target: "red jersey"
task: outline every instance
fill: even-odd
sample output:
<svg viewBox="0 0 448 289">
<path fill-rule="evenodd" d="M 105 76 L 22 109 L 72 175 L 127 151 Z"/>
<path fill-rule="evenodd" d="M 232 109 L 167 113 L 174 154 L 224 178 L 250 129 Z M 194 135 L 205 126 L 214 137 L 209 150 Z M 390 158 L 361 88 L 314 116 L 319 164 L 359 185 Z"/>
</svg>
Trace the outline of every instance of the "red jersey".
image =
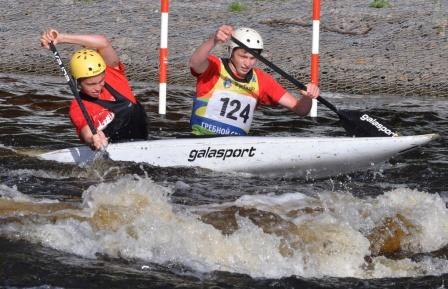
<svg viewBox="0 0 448 289">
<path fill-rule="evenodd" d="M 257 74 L 259 90 L 257 98 L 257 103 L 264 105 L 276 105 L 282 96 L 286 93 L 286 89 L 281 86 L 272 76 L 260 69 L 254 67 L 253 71 Z M 196 97 L 202 97 L 210 92 L 218 81 L 220 77 L 221 61 L 219 58 L 213 55 L 209 55 L 208 58 L 209 64 L 207 69 L 202 74 L 198 74 L 192 71 L 192 74 L 197 77 L 196 90 Z"/>
<path fill-rule="evenodd" d="M 124 66 L 121 62 L 117 68 L 114 68 L 107 66 L 105 72 L 105 82 L 111 86 L 130 101 L 133 103 L 137 102 L 129 84 L 129 82 L 125 75 L 125 70 Z M 96 128 L 100 130 L 104 129 L 114 118 L 114 113 L 99 105 L 88 101 L 83 101 L 83 103 Z M 79 137 L 82 128 L 87 125 L 87 122 L 83 115 L 76 99 L 71 102 L 69 113 L 71 121 L 75 127 Z M 99 99 L 112 101 L 115 99 L 104 87 L 100 94 Z"/>
<path fill-rule="evenodd" d="M 235 76 L 228 65 L 228 59 L 221 60 L 215 56 L 209 55 L 208 58 L 209 64 L 206 70 L 202 74 L 197 74 L 192 69 L 192 74 L 197 77 L 196 92 L 196 96 L 193 101 L 193 109 L 190 121 L 190 125 L 192 129 L 192 133 L 198 135 L 246 135 L 249 133 L 254 114 L 254 110 L 259 104 L 268 105 L 276 105 L 286 92 L 284 88 L 268 74 L 259 69 L 255 68 L 247 74 L 245 79 L 240 79 Z"/>
</svg>

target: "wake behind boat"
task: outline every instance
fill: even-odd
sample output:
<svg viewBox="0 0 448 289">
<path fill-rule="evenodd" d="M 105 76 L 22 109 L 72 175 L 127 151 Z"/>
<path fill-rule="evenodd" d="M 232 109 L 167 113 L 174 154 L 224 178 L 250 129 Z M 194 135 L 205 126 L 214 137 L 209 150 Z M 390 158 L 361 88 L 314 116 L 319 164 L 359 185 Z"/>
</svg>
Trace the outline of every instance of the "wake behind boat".
<svg viewBox="0 0 448 289">
<path fill-rule="evenodd" d="M 222 172 L 240 172 L 261 175 L 282 175 L 300 177 L 325 177 L 367 169 L 387 160 L 396 155 L 425 144 L 439 137 L 437 133 L 411 136 L 354 138 L 350 137 L 256 137 L 248 136 L 244 137 L 184 138 L 128 142 L 111 144 L 107 148 L 110 159 L 116 161 L 142 162 L 161 167 L 199 167 Z M 80 146 L 50 152 L 39 155 L 41 159 L 67 163 L 85 164 L 94 160 L 97 154 L 86 146 Z"/>
</svg>

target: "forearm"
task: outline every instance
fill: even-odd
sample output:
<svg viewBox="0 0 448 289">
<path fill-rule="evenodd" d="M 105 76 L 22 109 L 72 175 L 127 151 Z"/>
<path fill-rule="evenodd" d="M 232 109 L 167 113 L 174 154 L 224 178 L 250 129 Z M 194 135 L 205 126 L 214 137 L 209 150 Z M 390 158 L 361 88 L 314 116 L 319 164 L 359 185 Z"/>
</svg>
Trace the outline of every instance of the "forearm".
<svg viewBox="0 0 448 289">
<path fill-rule="evenodd" d="M 190 68 L 191 68 L 197 73 L 201 73 L 205 71 L 207 69 L 208 65 L 208 57 L 211 51 L 215 46 L 214 36 L 212 36 L 208 39 L 201 45 L 197 48 L 191 57 L 189 63 Z"/>
<path fill-rule="evenodd" d="M 115 50 L 112 46 L 108 38 L 103 35 L 99 35 L 91 34 L 93 35 L 70 34 L 60 34 L 59 40 L 66 43 L 77 44 L 91 49 L 95 49 L 101 54 L 107 65 L 113 67 L 117 67 L 119 64 L 119 58 Z"/>
<path fill-rule="evenodd" d="M 295 106 L 293 106 L 291 110 L 300 116 L 304 116 L 308 115 L 309 111 L 311 110 L 312 104 L 312 99 L 302 95 L 297 101 Z"/>
<path fill-rule="evenodd" d="M 86 125 L 81 129 L 79 137 L 80 137 L 81 141 L 90 146 L 93 142 L 93 135 L 88 125 Z"/>
<path fill-rule="evenodd" d="M 104 49 L 110 46 L 111 46 L 111 44 L 109 40 L 103 35 L 93 35 L 73 34 L 61 33 L 59 36 L 59 43 L 65 43 L 76 44 L 90 48 L 100 50 Z"/>
<path fill-rule="evenodd" d="M 104 148 L 108 145 L 108 141 L 107 138 L 103 132 L 99 130 L 97 132 L 95 135 L 93 135 L 88 125 L 86 125 L 81 129 L 80 134 L 80 139 L 86 144 L 95 150 L 100 150 Z"/>
<path fill-rule="evenodd" d="M 75 44 L 83 46 L 87 48 L 94 49 L 100 53 L 104 59 L 107 65 L 114 67 L 118 67 L 120 60 L 116 52 L 112 46 L 108 38 L 103 35 L 93 34 L 81 34 L 61 33 L 54 29 L 50 28 L 42 33 L 40 40 L 42 46 L 49 49 L 49 44 L 53 42 L 55 45 L 59 43 L 64 43 Z"/>
<path fill-rule="evenodd" d="M 312 99 L 308 97 L 303 95 L 304 91 L 299 91 L 302 95 L 299 99 L 295 96 L 288 92 L 284 92 L 286 93 L 280 98 L 278 103 L 284 107 L 292 111 L 300 116 L 306 116 L 309 112 L 311 108 L 312 104 Z"/>
<path fill-rule="evenodd" d="M 320 90 L 318 86 L 312 83 L 308 83 L 306 87 L 306 91 L 304 90 L 300 90 L 301 97 L 298 99 L 287 92 L 283 95 L 279 101 L 280 104 L 287 108 L 291 110 L 300 116 L 306 116 L 312 108 L 313 100 L 319 96 Z"/>
<path fill-rule="evenodd" d="M 219 43 L 224 43 L 228 41 L 231 37 L 233 29 L 230 25 L 223 25 L 218 28 L 218 30 L 212 35 L 203 43 L 197 48 L 190 59 L 189 64 L 190 68 L 195 72 L 199 74 L 205 72 L 208 67 L 209 62 L 208 60 L 208 56 L 213 48 Z"/>
</svg>

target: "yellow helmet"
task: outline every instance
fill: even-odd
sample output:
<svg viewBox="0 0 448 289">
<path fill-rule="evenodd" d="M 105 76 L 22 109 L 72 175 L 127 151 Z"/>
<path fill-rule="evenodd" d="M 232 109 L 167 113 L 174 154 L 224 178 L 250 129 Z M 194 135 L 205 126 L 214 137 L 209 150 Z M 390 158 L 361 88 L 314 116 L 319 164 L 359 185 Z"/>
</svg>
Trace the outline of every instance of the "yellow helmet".
<svg viewBox="0 0 448 289">
<path fill-rule="evenodd" d="M 101 74 L 106 68 L 105 62 L 103 58 L 97 51 L 89 49 L 80 49 L 74 53 L 71 59 L 70 64 L 71 73 L 76 80 L 82 78 L 95 76 Z"/>
</svg>

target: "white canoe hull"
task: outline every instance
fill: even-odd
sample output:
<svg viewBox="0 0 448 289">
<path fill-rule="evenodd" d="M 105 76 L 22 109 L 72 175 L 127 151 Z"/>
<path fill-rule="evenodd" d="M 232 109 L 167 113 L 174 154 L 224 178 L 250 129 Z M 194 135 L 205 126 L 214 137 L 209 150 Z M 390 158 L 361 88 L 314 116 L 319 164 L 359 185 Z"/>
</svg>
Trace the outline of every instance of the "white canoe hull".
<svg viewBox="0 0 448 289">
<path fill-rule="evenodd" d="M 378 164 L 400 153 L 425 144 L 438 137 L 437 133 L 413 136 L 360 138 L 342 137 L 229 137 L 203 138 L 185 138 L 143 141 L 110 144 L 107 148 L 110 159 L 118 161 L 144 162 L 154 166 L 167 167 L 199 167 L 222 172 L 243 172 L 253 174 L 321 177 L 341 174 L 365 169 Z M 45 153 L 39 156 L 42 159 L 66 163 L 86 164 L 96 158 L 96 154 L 87 145 Z"/>
</svg>

